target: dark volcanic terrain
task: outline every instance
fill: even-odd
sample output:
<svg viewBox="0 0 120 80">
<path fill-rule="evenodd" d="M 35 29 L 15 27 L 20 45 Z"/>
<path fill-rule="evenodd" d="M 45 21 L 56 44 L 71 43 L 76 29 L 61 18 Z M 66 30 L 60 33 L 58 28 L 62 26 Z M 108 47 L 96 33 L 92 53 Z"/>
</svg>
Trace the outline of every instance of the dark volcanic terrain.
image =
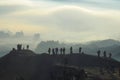
<svg viewBox="0 0 120 80">
<path fill-rule="evenodd" d="M 35 54 L 33 51 L 29 50 L 25 49 L 27 50 L 13 50 L 9 53 L 0 59 L 0 80 L 16 80 L 17 77 L 20 77 L 25 78 L 20 80 L 51 80 L 50 76 L 50 72 L 53 70 L 54 66 L 58 64 L 62 64 L 66 63 L 68 65 L 76 66 L 81 68 L 88 67 L 99 67 L 110 66 L 119 67 L 120 63 L 117 61 L 111 58 L 106 58 L 100 57 L 84 54 L 75 53 L 71 54 L 64 54 L 66 55 L 60 54 L 55 55 L 51 54 L 51 55 L 46 53 L 40 54 Z"/>
</svg>

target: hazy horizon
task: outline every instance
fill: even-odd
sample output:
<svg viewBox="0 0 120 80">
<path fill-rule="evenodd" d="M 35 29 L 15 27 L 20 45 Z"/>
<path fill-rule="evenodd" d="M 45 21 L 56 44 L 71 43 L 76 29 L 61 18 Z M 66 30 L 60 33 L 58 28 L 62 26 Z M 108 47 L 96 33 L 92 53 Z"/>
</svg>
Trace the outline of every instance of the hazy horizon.
<svg viewBox="0 0 120 80">
<path fill-rule="evenodd" d="M 19 0 L 21 1 L 15 0 L 1 0 L 0 3 L 0 30 L 3 31 L 9 31 L 13 33 L 20 31 L 22 31 L 27 35 L 31 35 L 35 33 L 40 33 L 42 41 L 43 40 L 56 40 L 68 42 L 85 42 L 94 40 L 98 40 L 111 39 L 120 40 L 119 36 L 120 32 L 119 33 L 120 26 L 120 4 L 119 6 L 120 1 L 118 0 L 99 0 L 101 1 L 95 0 Z"/>
</svg>

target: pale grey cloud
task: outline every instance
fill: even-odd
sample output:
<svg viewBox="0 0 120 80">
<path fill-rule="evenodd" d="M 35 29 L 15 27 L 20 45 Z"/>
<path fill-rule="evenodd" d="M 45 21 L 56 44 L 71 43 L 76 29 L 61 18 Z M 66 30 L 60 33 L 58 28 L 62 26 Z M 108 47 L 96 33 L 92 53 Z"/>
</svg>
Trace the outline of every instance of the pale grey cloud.
<svg viewBox="0 0 120 80">
<path fill-rule="evenodd" d="M 40 2 L 42 1 L 36 2 L 35 1 L 29 2 L 31 0 L 24 0 L 28 3 L 30 3 L 30 5 L 27 4 L 27 5 L 20 3 L 21 4 L 16 3 L 8 5 L 2 6 L 0 9 L 1 14 L 5 14 L 4 15 L 0 21 L 0 25 L 2 25 L 1 29 L 3 28 L 4 30 L 4 27 L 11 30 L 20 30 L 32 32 L 39 32 L 45 36 L 44 39 L 50 39 L 61 40 L 72 41 L 87 40 L 104 39 L 110 37 L 114 38 L 114 35 L 116 35 L 119 33 L 120 19 L 120 13 L 119 9 L 114 10 L 115 4 L 110 7 L 113 7 L 112 9 L 99 9 L 100 6 L 96 6 L 99 1 L 96 2 L 95 9 L 89 5 L 88 4 L 89 3 L 93 4 L 93 2 L 82 2 L 83 3 L 85 3 L 81 5 L 84 5 L 86 3 L 87 5 L 87 7 L 81 6 L 80 7 L 81 3 L 78 4 L 70 4 L 69 6 L 69 3 L 60 3 L 59 5 L 55 5 L 59 3 L 54 3 L 51 1 L 44 1 L 44 4 L 45 5 L 39 5 L 43 3 Z M 106 2 L 103 3 L 105 3 L 103 7 L 102 8 L 106 5 Z M 19 27 L 16 28 L 16 26 L 19 26 Z M 111 1 L 110 5 L 112 3 Z M 8 24 L 7 26 L 5 25 Z M 15 26 L 15 27 L 11 27 L 14 26 Z M 95 1 L 97 0 L 93 0 Z"/>
<path fill-rule="evenodd" d="M 119 23 L 120 20 L 119 15 L 120 17 L 119 11 L 111 13 L 113 12 L 112 11 L 108 12 L 105 11 L 105 12 L 100 13 L 96 11 L 89 11 L 79 8 L 75 7 L 75 8 L 64 7 L 60 8 L 58 7 L 57 9 L 53 10 L 50 11 L 49 14 L 43 14 L 31 15 L 33 14 L 28 15 L 28 13 L 20 15 L 15 15 L 18 17 L 16 18 L 20 20 L 21 23 L 22 21 L 25 22 L 27 24 L 40 27 L 45 27 L 47 32 L 43 32 L 42 34 L 46 36 L 45 39 L 53 39 L 52 35 L 53 37 L 54 35 L 54 39 L 57 40 L 77 41 L 82 40 L 86 41 L 87 40 L 105 39 L 106 38 L 114 38 L 114 35 L 117 35 L 119 32 L 119 28 L 120 24 Z M 119 13 L 115 15 L 112 15 L 116 13 Z M 39 11 L 38 12 L 39 14 Z"/>
<path fill-rule="evenodd" d="M 91 7 L 89 6 L 94 7 L 102 8 L 113 9 L 120 9 L 120 4 L 119 6 L 120 2 L 119 0 L 43 0 L 44 1 L 48 2 L 47 1 L 51 2 L 55 2 L 65 4 L 77 5 L 81 5 Z M 30 0 L 33 1 L 37 1 L 38 2 L 42 0 L 32 0 Z"/>
<path fill-rule="evenodd" d="M 24 6 L 16 5 L 0 5 L 0 15 L 5 15 L 18 11 L 23 10 L 27 7 Z"/>
</svg>

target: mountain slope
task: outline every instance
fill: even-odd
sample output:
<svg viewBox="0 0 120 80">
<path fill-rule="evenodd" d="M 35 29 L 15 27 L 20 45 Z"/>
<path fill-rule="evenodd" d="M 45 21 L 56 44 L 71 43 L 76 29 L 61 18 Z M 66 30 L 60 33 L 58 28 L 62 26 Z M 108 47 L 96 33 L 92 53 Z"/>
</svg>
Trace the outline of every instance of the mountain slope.
<svg viewBox="0 0 120 80">
<path fill-rule="evenodd" d="M 113 59 L 105 58 L 98 58 L 98 57 L 85 54 L 76 54 L 78 53 L 74 54 L 60 55 L 50 55 L 43 53 L 45 54 L 36 54 L 33 52 L 28 50 L 26 51 L 22 50 L 24 51 L 21 51 L 11 52 L 5 56 L 1 58 L 0 59 L 0 80 L 15 80 L 16 77 L 20 77 L 21 76 L 26 80 L 50 80 L 50 73 L 54 65 L 59 64 L 64 64 L 66 61 L 67 59 L 67 65 L 69 65 L 81 67 L 85 66 L 88 67 L 106 66 L 109 64 L 109 66 L 115 65 L 113 66 L 115 67 L 119 67 L 119 62 Z"/>
</svg>

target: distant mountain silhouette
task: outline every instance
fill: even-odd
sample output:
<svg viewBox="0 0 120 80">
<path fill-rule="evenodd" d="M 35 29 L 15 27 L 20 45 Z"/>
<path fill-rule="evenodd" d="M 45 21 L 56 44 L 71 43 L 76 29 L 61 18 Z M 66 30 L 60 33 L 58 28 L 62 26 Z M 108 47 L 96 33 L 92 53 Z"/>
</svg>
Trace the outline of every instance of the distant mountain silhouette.
<svg viewBox="0 0 120 80">
<path fill-rule="evenodd" d="M 101 48 L 102 47 L 108 47 L 113 46 L 120 45 L 120 41 L 115 40 L 111 39 L 106 39 L 108 40 L 101 40 L 89 42 L 89 44 L 87 45 L 93 46 L 91 45 L 95 45 Z"/>
<path fill-rule="evenodd" d="M 71 65 L 81 67 L 89 67 L 110 66 L 119 67 L 120 63 L 119 62 L 115 60 L 110 58 L 106 58 L 100 57 L 84 54 L 77 54 L 79 53 L 69 54 L 69 53 L 65 55 L 50 55 L 46 53 L 38 54 L 36 54 L 32 51 L 28 49 L 23 49 L 19 48 L 21 49 L 14 49 L 8 54 L 1 58 L 0 59 L 0 80 L 16 80 L 16 77 L 21 77 L 21 75 L 24 79 L 25 80 L 51 80 L 50 77 L 50 73 L 52 70 L 54 65 L 59 64 L 64 64 L 66 59 L 67 61 L 67 65 Z"/>
</svg>

